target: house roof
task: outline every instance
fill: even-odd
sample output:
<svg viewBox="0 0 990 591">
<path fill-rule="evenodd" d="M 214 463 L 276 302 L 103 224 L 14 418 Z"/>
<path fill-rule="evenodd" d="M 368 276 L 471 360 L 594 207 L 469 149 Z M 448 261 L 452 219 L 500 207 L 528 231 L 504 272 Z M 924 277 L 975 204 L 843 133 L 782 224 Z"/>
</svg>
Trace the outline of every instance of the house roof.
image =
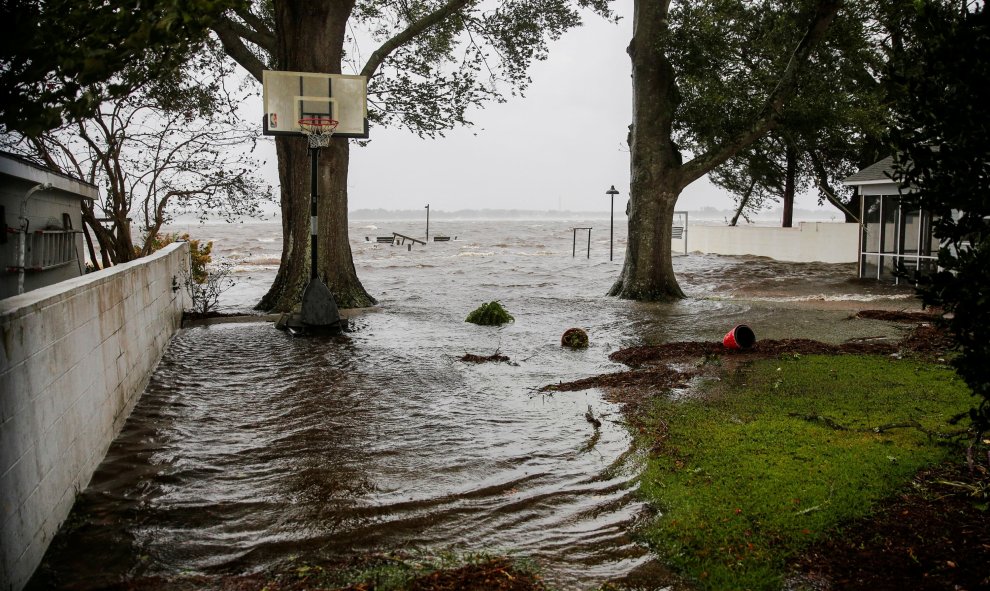
<svg viewBox="0 0 990 591">
<path fill-rule="evenodd" d="M 867 167 L 842 180 L 842 184 L 854 186 L 871 184 L 894 183 L 890 176 L 893 172 L 893 157 L 889 156 Z"/>
<path fill-rule="evenodd" d="M 24 158 L 4 151 L 0 151 L 0 175 L 6 175 L 41 184 L 49 184 L 52 188 L 75 194 L 83 198 L 92 200 L 99 199 L 99 190 L 97 186 L 64 173 L 40 165 Z"/>
</svg>

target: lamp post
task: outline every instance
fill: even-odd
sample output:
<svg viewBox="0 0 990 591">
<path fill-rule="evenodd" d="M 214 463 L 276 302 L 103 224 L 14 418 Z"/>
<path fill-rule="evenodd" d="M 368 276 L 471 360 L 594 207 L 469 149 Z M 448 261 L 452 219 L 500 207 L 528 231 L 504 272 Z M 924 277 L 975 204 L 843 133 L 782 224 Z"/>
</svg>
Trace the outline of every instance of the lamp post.
<svg viewBox="0 0 990 591">
<path fill-rule="evenodd" d="M 620 193 L 615 189 L 614 185 L 612 185 L 609 190 L 605 193 L 611 197 L 611 206 L 610 229 L 610 261 L 614 260 L 613 259 L 613 244 L 614 228 L 613 230 L 614 222 L 614 196 Z"/>
<path fill-rule="evenodd" d="M 425 207 L 426 211 L 426 230 L 425 241 L 428 242 L 429 240 L 429 212 L 430 206 L 428 203 Z"/>
</svg>

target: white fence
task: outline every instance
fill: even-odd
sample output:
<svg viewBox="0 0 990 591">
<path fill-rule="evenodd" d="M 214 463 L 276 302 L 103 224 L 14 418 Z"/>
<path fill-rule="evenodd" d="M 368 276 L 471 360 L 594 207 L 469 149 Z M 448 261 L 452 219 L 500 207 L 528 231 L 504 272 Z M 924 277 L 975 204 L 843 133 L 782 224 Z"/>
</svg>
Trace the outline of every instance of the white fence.
<svg viewBox="0 0 990 591">
<path fill-rule="evenodd" d="M 790 228 L 751 226 L 732 226 L 716 225 L 709 226 L 691 225 L 687 247 L 689 251 L 708 254 L 764 256 L 783 261 L 799 262 L 856 263 L 858 255 L 859 224 L 853 223 L 815 222 L 802 222 L 796 227 Z"/>
</svg>

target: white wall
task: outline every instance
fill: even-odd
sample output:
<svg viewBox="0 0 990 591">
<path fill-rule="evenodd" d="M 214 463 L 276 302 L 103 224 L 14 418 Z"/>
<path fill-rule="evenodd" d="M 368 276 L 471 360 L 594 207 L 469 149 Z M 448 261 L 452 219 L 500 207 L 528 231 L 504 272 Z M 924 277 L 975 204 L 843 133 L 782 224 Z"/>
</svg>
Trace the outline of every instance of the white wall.
<svg viewBox="0 0 990 591">
<path fill-rule="evenodd" d="M 709 254 L 764 256 L 783 261 L 800 262 L 856 263 L 858 255 L 858 239 L 859 225 L 854 223 L 814 222 L 801 222 L 797 227 L 791 228 L 751 226 L 688 226 L 687 244 L 689 252 L 699 252 Z M 673 250 L 678 251 L 681 245 L 680 241 L 673 241 Z"/>
<path fill-rule="evenodd" d="M 78 491 L 84 489 L 144 389 L 172 334 L 179 328 L 186 297 L 184 289 L 173 290 L 173 278 L 181 284 L 181 270 L 189 267 L 189 244 L 176 243 L 151 256 L 0 301 L 0 473 L 0 590 L 21 589 L 35 570 L 58 527 L 70 511 Z"/>
</svg>

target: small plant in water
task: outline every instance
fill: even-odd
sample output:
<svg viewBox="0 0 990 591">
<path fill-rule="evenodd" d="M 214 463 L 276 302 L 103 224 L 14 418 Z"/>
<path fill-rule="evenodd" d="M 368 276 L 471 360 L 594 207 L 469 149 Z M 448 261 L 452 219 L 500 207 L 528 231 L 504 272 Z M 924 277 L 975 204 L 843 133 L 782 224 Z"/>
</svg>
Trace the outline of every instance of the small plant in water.
<svg viewBox="0 0 990 591">
<path fill-rule="evenodd" d="M 471 323 L 486 326 L 497 326 L 514 321 L 514 319 L 502 306 L 497 300 L 489 303 L 484 303 L 468 315 L 465 321 Z"/>
<path fill-rule="evenodd" d="M 197 279 L 195 264 L 191 270 L 185 271 L 183 275 L 183 283 L 190 297 L 192 304 L 191 312 L 204 316 L 216 310 L 221 294 L 231 288 L 235 282 L 231 276 L 233 263 L 225 260 L 208 267 L 204 264 L 201 276 L 202 280 Z"/>
</svg>

